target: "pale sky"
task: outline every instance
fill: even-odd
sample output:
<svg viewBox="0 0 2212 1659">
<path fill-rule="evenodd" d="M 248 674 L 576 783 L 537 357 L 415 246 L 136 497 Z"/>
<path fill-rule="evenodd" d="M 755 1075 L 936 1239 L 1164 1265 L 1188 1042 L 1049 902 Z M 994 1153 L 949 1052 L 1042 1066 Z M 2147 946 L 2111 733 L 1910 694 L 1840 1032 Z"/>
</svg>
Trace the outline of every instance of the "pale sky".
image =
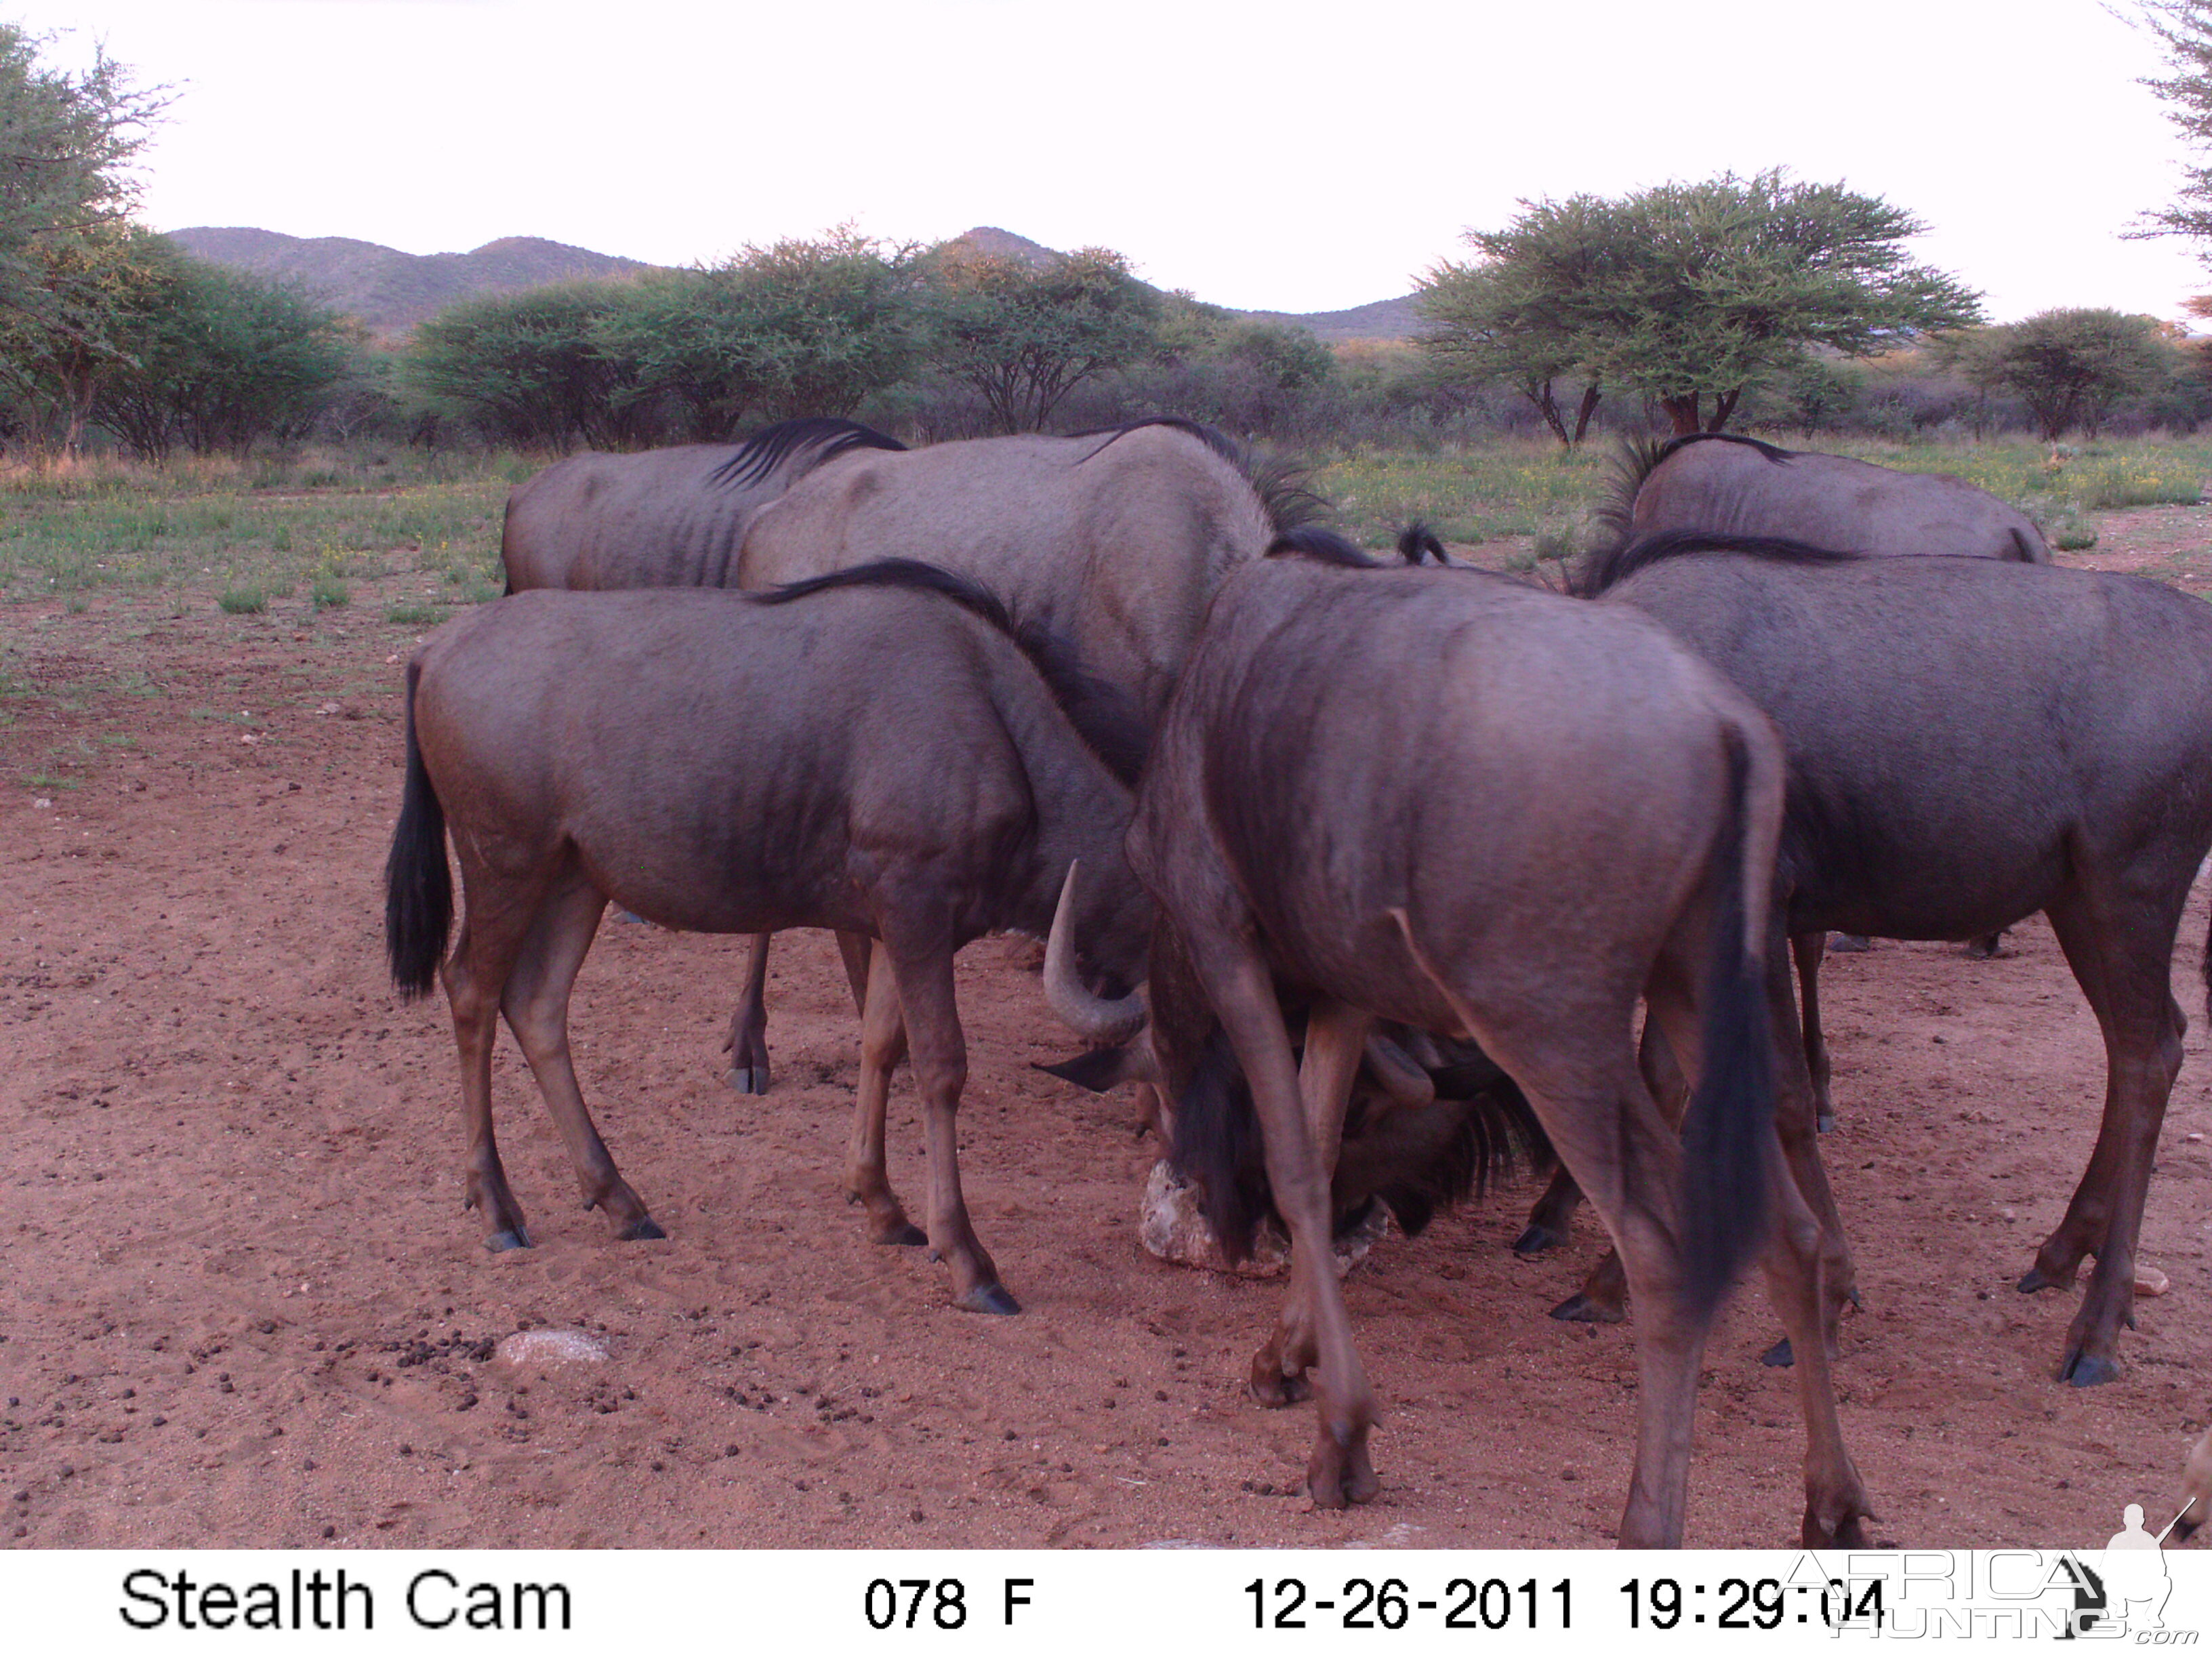
<svg viewBox="0 0 2212 1659">
<path fill-rule="evenodd" d="M 2183 242 L 2121 240 L 2134 217 L 2171 199 L 2184 150 L 2139 77 L 2160 67 L 2151 43 L 2092 0 L 1857 0 L 1849 6 L 1577 0 L 1566 5 L 1380 0 L 1234 4 L 1206 0 L 856 0 L 708 4 L 672 0 L 0 0 L 0 18 L 64 34 L 52 55 L 73 62 L 92 41 L 179 95 L 145 160 L 144 217 L 155 227 L 254 226 L 300 236 L 347 235 L 422 254 L 530 234 L 669 265 L 717 258 L 744 245 L 853 222 L 871 235 L 928 241 L 992 223 L 1051 246 L 1119 248 L 1147 280 L 1226 305 L 1304 313 L 1398 295 L 1471 226 L 1503 226 L 1522 198 L 1601 192 L 1775 166 L 1887 197 L 1929 226 L 1916 253 L 1982 289 L 1997 321 L 2058 306 L 2106 306 L 2170 317 L 2212 277 Z"/>
</svg>

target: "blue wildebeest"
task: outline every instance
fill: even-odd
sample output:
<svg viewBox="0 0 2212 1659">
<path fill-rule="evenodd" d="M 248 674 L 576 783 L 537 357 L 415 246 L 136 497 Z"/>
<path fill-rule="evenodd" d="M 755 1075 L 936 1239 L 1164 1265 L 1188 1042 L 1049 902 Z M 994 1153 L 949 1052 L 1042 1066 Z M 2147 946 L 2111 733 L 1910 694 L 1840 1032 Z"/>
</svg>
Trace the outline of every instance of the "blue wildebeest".
<svg viewBox="0 0 2212 1659">
<path fill-rule="evenodd" d="M 497 1020 L 503 1012 L 558 1123 L 585 1196 L 626 1239 L 663 1236 L 597 1135 L 568 1060 L 568 993 L 610 899 L 670 928 L 720 933 L 815 925 L 873 937 L 886 968 L 872 983 L 865 1022 L 878 1060 L 902 1018 L 926 1110 L 931 1187 L 927 1241 L 951 1267 L 957 1301 L 979 1312 L 1017 1310 L 969 1222 L 961 1193 L 954 1124 L 966 1063 L 953 994 L 953 954 L 968 941 L 998 928 L 1044 933 L 1078 857 L 1089 878 L 1074 906 L 1101 994 L 1124 1009 L 1141 974 L 1152 909 L 1121 854 L 1139 733 L 1117 695 L 1072 671 L 1065 648 L 1034 629 L 1016 636 L 1001 606 L 973 583 L 927 566 L 890 561 L 764 594 L 526 592 L 500 600 L 440 631 L 409 665 L 405 791 L 387 870 L 386 938 L 395 981 L 416 996 L 443 974 L 460 1053 L 469 1205 L 482 1209 L 492 1249 L 529 1243 L 492 1137 L 489 1062 Z M 884 1170 L 882 1091 L 889 1065 L 878 1063 L 864 1089 L 848 1178 L 880 1240 L 912 1233 Z M 466 901 L 459 942 L 445 956 L 453 905 L 445 845 L 449 825 Z"/>
<path fill-rule="evenodd" d="M 1661 443 L 1632 446 L 1601 515 L 1615 532 L 1610 551 L 1643 537 L 1674 530 L 1767 537 L 1873 556 L 1944 554 L 2049 564 L 2051 554 L 2033 521 L 2002 501 L 1956 477 L 1899 471 L 1846 457 L 1787 450 L 1735 434 L 1692 434 Z"/>
<path fill-rule="evenodd" d="M 1761 966 L 1784 784 L 1783 750 L 1769 720 L 1647 619 L 1471 572 L 1344 569 L 1286 557 L 1246 568 L 1226 580 L 1154 741 L 1127 842 L 1131 862 L 1162 908 L 1150 961 L 1151 1040 L 1175 1097 L 1178 1156 L 1204 1185 L 1216 1235 L 1233 1249 L 1250 1231 L 1226 1123 L 1256 1108 L 1270 1188 L 1293 1238 L 1292 1293 L 1277 1332 L 1253 1363 L 1254 1392 L 1280 1403 L 1311 1366 L 1321 1419 L 1308 1477 L 1317 1504 L 1367 1499 L 1377 1490 L 1365 1443 L 1375 1406 L 1329 1260 L 1328 1194 L 1348 1085 L 1376 1018 L 1476 1042 L 1514 1080 L 1624 1251 L 1638 1297 L 1638 1447 L 1620 1541 L 1650 1547 L 1680 1540 L 1697 1370 L 1713 1310 L 1774 1215 L 1767 1271 L 1785 1322 L 1812 1352 L 1797 1381 L 1808 1427 L 1807 1539 L 1856 1540 L 1867 1499 L 1842 1441 L 1820 1339 L 1820 1228 L 1791 1172 L 1813 1153 L 1809 1132 L 1777 1155 Z M 1686 1142 L 1678 1142 L 1640 1079 L 1631 1029 L 1641 995 L 1697 1079 Z M 1304 1062 L 1294 1063 L 1279 999 L 1286 993 L 1310 1005 Z M 1364 565 L 1357 551 L 1309 531 L 1287 550 Z M 1416 665 L 1426 694 L 1409 702 L 1401 688 Z"/>
<path fill-rule="evenodd" d="M 511 586 L 771 587 L 890 556 L 921 560 L 970 576 L 1004 600 L 1015 615 L 1071 641 L 1085 668 L 1133 698 L 1145 723 L 1157 717 L 1218 581 L 1317 506 L 1282 472 L 1255 465 L 1218 433 L 1189 422 L 1158 418 L 1071 437 L 1024 435 L 949 442 L 912 450 L 850 422 L 811 422 L 770 428 L 735 449 L 705 447 L 629 457 L 583 457 L 561 464 L 517 491 L 509 506 L 506 556 Z M 729 1035 L 732 1085 L 754 1093 L 769 1088 L 764 992 L 768 940 L 759 937 Z M 858 939 L 841 939 L 857 1001 L 863 1000 L 867 955 Z"/>
<path fill-rule="evenodd" d="M 2170 960 L 2185 901 L 2212 843 L 2212 606 L 2147 578 L 1965 558 L 1856 559 L 1794 544 L 1684 533 L 1632 544 L 1602 571 L 1603 604 L 1652 617 L 1729 678 L 1782 729 L 1791 762 L 1777 915 L 1794 935 L 1837 928 L 1911 939 L 1972 939 L 2042 910 L 2101 1027 L 2108 1063 L 2104 1110 L 2093 1157 L 2061 1222 L 2041 1245 L 2021 1291 L 2070 1285 L 2085 1255 L 2097 1259 L 2057 1373 L 2080 1387 L 2118 1375 L 2118 1331 L 2132 1318 L 2136 1248 L 2160 1126 L 2181 1058 L 2185 1018 L 2171 993 Z M 1813 1116 L 1811 1081 L 1796 1056 L 1789 978 L 1778 956 L 1769 962 L 1769 1003 L 1785 1042 L 1780 1107 L 1784 1121 Z M 1831 1290 L 1850 1293 L 1849 1259 L 1824 1186 L 1812 1195 L 1825 1217 Z M 1600 1272 L 1583 1294 L 1618 1311 L 1618 1282 Z"/>
</svg>

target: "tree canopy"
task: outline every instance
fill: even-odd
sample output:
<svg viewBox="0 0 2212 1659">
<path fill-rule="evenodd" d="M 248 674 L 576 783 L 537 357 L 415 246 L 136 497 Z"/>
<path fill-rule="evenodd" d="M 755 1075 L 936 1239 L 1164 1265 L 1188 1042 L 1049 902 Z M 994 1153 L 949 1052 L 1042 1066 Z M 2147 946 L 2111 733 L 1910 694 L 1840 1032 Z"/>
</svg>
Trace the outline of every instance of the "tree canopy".
<svg viewBox="0 0 2212 1659">
<path fill-rule="evenodd" d="M 2212 0 L 2142 0 L 2143 23 L 2161 44 L 2171 73 L 2163 77 L 2146 77 L 2143 82 L 2166 103 L 2167 117 L 2194 151 L 2197 160 L 2185 169 L 2184 181 L 2172 204 L 2148 213 L 2139 235 L 2179 234 L 2208 245 L 2198 251 L 2205 263 L 2212 265 Z"/>
<path fill-rule="evenodd" d="M 1945 340 L 1940 355 L 1947 365 L 1981 388 L 2013 391 L 2027 404 L 2044 441 L 2055 441 L 2077 426 L 2094 441 L 2117 402 L 2152 389 L 2171 374 L 2176 353 L 2156 319 L 2106 309 L 2067 308 L 2047 311 L 2019 323 L 1966 332 Z"/>
<path fill-rule="evenodd" d="M 1132 275 L 1124 257 L 1108 249 L 1078 250 L 1038 267 L 1007 256 L 966 254 L 939 259 L 934 270 L 931 306 L 932 361 L 946 376 L 970 386 L 982 398 L 1002 431 L 1009 433 L 1041 428 L 1072 391 L 1086 380 L 1134 362 L 1152 348 L 1162 308 L 1156 294 Z"/>
<path fill-rule="evenodd" d="M 1586 196 L 1522 204 L 1522 215 L 1501 231 L 1469 231 L 1474 261 L 1439 263 L 1420 285 L 1429 328 L 1424 343 L 1441 366 L 1473 378 L 1510 380 L 1532 400 L 1563 442 L 1580 437 L 1604 387 L 1623 388 L 1650 398 L 1668 411 L 1677 432 L 1723 429 L 1747 386 L 1797 366 L 1811 347 L 1852 356 L 1883 348 L 1910 331 L 1954 328 L 1979 320 L 1978 297 L 1951 276 L 1911 260 L 1901 244 L 1924 228 L 1900 208 L 1842 185 L 1793 181 L 1778 167 L 1744 179 L 1729 173 L 1698 184 L 1669 184 L 1616 199 Z M 1553 394 L 1555 384 L 1570 376 L 1583 381 L 1583 400 L 1571 433 Z"/>
</svg>

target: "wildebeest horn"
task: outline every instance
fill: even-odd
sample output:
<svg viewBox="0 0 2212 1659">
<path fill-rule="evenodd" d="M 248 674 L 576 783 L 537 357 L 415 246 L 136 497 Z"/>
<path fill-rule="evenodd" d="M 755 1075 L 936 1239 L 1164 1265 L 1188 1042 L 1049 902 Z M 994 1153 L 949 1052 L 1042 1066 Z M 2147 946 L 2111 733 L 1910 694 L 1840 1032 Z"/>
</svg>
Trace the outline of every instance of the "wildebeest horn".
<svg viewBox="0 0 2212 1659">
<path fill-rule="evenodd" d="M 1048 1000 L 1057 1015 L 1074 1031 L 1093 1043 L 1106 1045 L 1125 1042 L 1141 1027 L 1146 1017 L 1142 999 L 1134 992 L 1115 1001 L 1098 997 L 1084 986 L 1076 970 L 1073 916 L 1073 897 L 1079 860 L 1070 863 L 1048 935 L 1042 981 Z"/>
</svg>

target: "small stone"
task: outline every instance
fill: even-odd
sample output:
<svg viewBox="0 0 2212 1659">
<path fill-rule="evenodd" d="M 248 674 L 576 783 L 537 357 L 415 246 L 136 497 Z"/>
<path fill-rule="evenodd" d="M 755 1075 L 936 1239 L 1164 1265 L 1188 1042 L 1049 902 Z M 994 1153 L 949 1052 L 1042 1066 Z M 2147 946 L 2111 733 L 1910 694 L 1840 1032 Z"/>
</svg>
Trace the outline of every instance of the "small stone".
<svg viewBox="0 0 2212 1659">
<path fill-rule="evenodd" d="M 493 1358 L 511 1366 L 528 1365 L 551 1368 L 576 1364 L 604 1363 L 611 1357 L 604 1346 L 582 1331 L 542 1328 L 518 1331 L 499 1342 Z"/>
<path fill-rule="evenodd" d="M 50 798 L 35 798 L 33 804 L 35 810 L 49 810 L 52 807 L 53 802 Z"/>
<path fill-rule="evenodd" d="M 335 1538 L 337 1530 L 334 1525 L 326 1524 L 321 1528 L 320 1536 L 324 1539 L 327 1540 Z"/>
<path fill-rule="evenodd" d="M 2135 1291 L 2137 1295 L 2148 1297 L 2154 1297 L 2165 1295 L 2170 1288 L 2170 1282 L 2166 1275 L 2154 1267 L 2138 1264 L 2135 1272 Z"/>
</svg>

